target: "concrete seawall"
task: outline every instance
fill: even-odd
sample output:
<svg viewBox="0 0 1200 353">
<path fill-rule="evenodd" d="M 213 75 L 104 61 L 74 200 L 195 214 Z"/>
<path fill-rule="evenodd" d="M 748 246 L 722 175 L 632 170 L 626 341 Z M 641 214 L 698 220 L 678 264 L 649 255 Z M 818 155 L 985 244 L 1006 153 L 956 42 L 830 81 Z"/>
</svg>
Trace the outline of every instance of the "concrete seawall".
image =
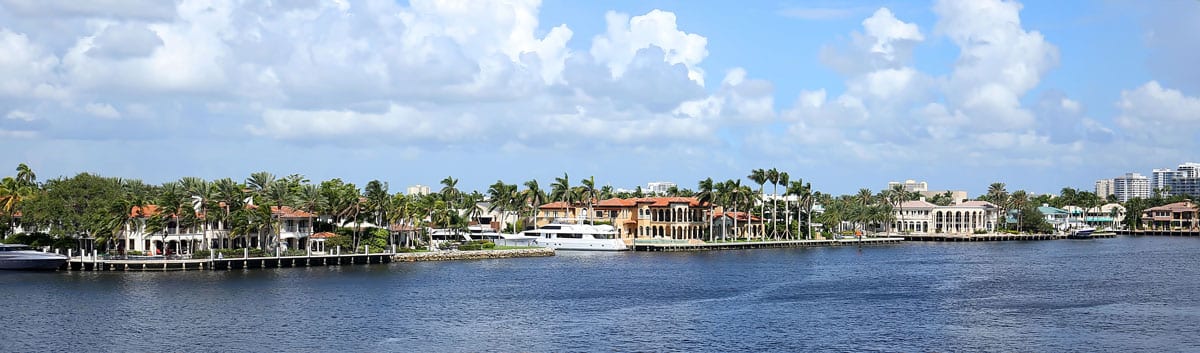
<svg viewBox="0 0 1200 353">
<path fill-rule="evenodd" d="M 429 252 L 407 253 L 398 253 L 393 256 L 393 262 L 438 261 L 465 260 L 492 259 L 528 257 L 541 257 L 554 256 L 554 250 L 547 248 L 535 248 L 531 249 L 493 250 L 471 251 L 449 251 Z"/>
</svg>

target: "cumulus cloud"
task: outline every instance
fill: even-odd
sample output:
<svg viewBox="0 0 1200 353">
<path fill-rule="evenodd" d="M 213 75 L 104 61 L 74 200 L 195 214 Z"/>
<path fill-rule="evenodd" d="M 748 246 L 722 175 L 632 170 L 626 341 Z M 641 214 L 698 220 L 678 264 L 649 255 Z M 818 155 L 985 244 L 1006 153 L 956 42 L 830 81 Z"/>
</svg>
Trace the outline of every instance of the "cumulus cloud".
<svg viewBox="0 0 1200 353">
<path fill-rule="evenodd" d="M 1020 105 L 1020 97 L 1036 86 L 1043 76 L 1058 63 L 1058 50 L 1037 31 L 1027 31 L 1022 27 L 1019 13 L 1022 5 L 1015 2 L 995 0 L 991 1 L 938 1 L 932 9 L 939 17 L 936 27 L 937 32 L 947 37 L 960 48 L 960 56 L 946 83 L 945 95 L 949 103 L 966 115 L 990 123 L 974 125 L 985 131 L 992 131 L 1030 128 L 1034 122 L 1034 116 Z"/>
<path fill-rule="evenodd" d="M 626 14 L 611 11 L 606 14 L 607 32 L 594 38 L 590 52 L 592 56 L 609 67 L 614 78 L 619 78 L 625 75 L 625 71 L 640 50 L 652 46 L 662 49 L 666 62 L 673 64 L 684 64 L 688 69 L 688 77 L 702 85 L 704 81 L 704 71 L 697 65 L 708 55 L 706 37 L 678 30 L 674 13 L 658 10 L 653 10 L 644 15 L 631 17 Z"/>
<path fill-rule="evenodd" d="M 1176 144 L 1185 143 L 1192 145 L 1197 131 L 1196 125 L 1200 122 L 1200 98 L 1185 95 L 1178 90 L 1163 87 L 1156 81 L 1151 81 L 1135 89 L 1122 91 L 1117 106 L 1120 112 L 1115 123 L 1135 138 L 1145 141 L 1157 141 Z"/>
</svg>

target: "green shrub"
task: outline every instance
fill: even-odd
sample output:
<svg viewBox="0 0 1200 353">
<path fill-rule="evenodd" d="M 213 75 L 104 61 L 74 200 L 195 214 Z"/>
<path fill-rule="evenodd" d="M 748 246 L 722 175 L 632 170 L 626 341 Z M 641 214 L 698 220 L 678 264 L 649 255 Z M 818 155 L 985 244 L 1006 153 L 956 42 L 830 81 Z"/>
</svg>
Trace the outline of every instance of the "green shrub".
<svg viewBox="0 0 1200 353">
<path fill-rule="evenodd" d="M 988 232 L 987 230 L 979 229 L 978 229 L 973 232 L 975 234 L 987 234 Z"/>
<path fill-rule="evenodd" d="M 480 250 L 495 249 L 495 243 L 491 241 L 483 240 L 477 240 L 473 241 L 470 241 L 458 246 L 458 250 Z"/>
</svg>

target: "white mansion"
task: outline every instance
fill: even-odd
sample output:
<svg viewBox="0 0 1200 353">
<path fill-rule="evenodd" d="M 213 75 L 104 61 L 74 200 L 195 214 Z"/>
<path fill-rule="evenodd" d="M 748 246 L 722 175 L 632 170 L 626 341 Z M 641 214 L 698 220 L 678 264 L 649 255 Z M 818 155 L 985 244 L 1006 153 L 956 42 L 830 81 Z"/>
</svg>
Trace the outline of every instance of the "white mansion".
<svg viewBox="0 0 1200 353">
<path fill-rule="evenodd" d="M 893 231 L 904 232 L 915 234 L 955 233 L 961 234 L 972 233 L 976 231 L 994 231 L 1001 220 L 999 207 L 989 202 L 983 201 L 969 201 L 947 206 L 940 206 L 921 200 L 904 202 L 898 207 L 894 209 L 895 219 L 892 225 Z"/>
</svg>

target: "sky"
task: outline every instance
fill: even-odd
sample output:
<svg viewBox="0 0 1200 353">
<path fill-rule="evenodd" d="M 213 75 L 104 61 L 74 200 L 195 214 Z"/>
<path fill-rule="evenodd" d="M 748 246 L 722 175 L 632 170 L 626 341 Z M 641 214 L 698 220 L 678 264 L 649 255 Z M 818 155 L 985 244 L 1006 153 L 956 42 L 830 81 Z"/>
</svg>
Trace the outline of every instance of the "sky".
<svg viewBox="0 0 1200 353">
<path fill-rule="evenodd" d="M 413 184 L 436 185 L 447 176 L 458 178 L 460 188 L 484 190 L 498 179 L 513 184 L 536 178 L 545 186 L 566 172 L 574 182 L 593 175 L 597 184 L 629 189 L 653 181 L 672 181 L 693 189 L 699 179 L 744 179 L 753 168 L 777 168 L 823 192 L 838 194 L 886 187 L 887 181 L 926 180 L 932 189 L 961 189 L 976 195 L 995 182 L 1041 194 L 1069 187 L 1090 190 L 1097 179 L 1200 160 L 1200 0 L 1130 1 L 764 1 L 421 1 L 82 1 L 0 0 L 0 167 L 28 163 L 42 179 L 88 172 L 158 183 L 186 176 L 241 179 L 256 171 L 304 175 L 315 182 L 337 178 L 362 185 L 373 178 L 388 182 L 394 192 Z"/>
</svg>

